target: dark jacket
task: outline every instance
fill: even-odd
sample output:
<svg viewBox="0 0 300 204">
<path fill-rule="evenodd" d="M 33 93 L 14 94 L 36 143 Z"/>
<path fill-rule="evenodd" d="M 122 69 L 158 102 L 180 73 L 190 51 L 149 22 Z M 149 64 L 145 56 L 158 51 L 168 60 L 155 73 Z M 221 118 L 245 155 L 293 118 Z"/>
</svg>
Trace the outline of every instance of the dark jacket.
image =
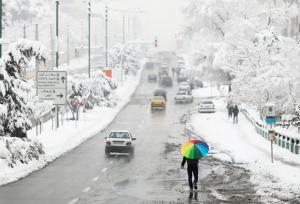
<svg viewBox="0 0 300 204">
<path fill-rule="evenodd" d="M 239 111 L 238 107 L 234 107 L 233 109 L 233 113 L 236 117 L 239 113 Z"/>
<path fill-rule="evenodd" d="M 187 165 L 198 164 L 199 163 L 199 159 L 189 159 L 185 157 L 184 156 L 181 164 L 181 166 L 184 166 L 187 161 Z"/>
</svg>

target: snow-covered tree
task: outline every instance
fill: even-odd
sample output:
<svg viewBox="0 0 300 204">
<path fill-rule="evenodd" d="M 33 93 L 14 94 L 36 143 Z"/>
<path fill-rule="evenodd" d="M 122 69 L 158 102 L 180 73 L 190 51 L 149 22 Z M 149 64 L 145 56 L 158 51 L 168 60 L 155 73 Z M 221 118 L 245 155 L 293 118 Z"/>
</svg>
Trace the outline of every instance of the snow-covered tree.
<svg viewBox="0 0 300 204">
<path fill-rule="evenodd" d="M 135 44 L 127 44 L 123 46 L 124 45 L 119 44 L 119 45 L 114 46 L 111 50 L 109 54 L 110 58 L 110 66 L 114 68 L 118 66 L 122 66 L 122 61 L 123 59 L 124 67 L 124 71 L 125 75 L 131 75 L 129 74 L 135 75 L 140 68 L 141 67 L 140 60 L 144 55 L 145 53 L 145 49 L 143 46 Z"/>
<path fill-rule="evenodd" d="M 18 21 L 32 21 L 35 19 L 40 18 L 48 14 L 49 12 L 49 5 L 47 0 L 29 0 L 31 1 L 25 0 L 10 0 L 4 2 L 5 19 L 8 24 Z"/>
<path fill-rule="evenodd" d="M 283 1 L 281 6 L 277 7 L 272 0 L 261 1 L 233 0 L 222 1 L 216 0 L 191 0 L 184 11 L 186 15 L 186 25 L 185 34 L 190 37 L 194 50 L 199 50 L 208 56 L 206 49 L 213 58 L 213 63 L 207 68 L 214 69 L 220 69 L 228 73 L 234 77 L 232 83 L 233 93 L 237 100 L 246 102 L 254 105 L 260 108 L 267 102 L 274 102 L 277 106 L 280 112 L 291 112 L 300 95 L 295 90 L 300 89 L 296 83 L 299 79 L 299 75 L 300 71 L 299 66 L 299 45 L 295 40 L 282 36 L 290 18 L 295 16 L 295 5 Z"/>
<path fill-rule="evenodd" d="M 9 48 L 7 53 L 1 58 L 0 63 L 0 88 L 1 86 L 0 95 L 1 112 L 2 114 L 1 121 L 0 126 L 1 124 L 2 135 L 8 135 L 14 137 L 26 137 L 26 131 L 30 129 L 31 123 L 27 117 L 33 112 L 28 105 L 26 100 L 26 89 L 28 88 L 26 80 L 22 78 L 21 73 L 22 69 L 26 66 L 28 66 L 31 59 L 34 58 L 39 61 L 45 62 L 45 50 L 43 46 L 39 43 L 26 40 L 21 40 L 17 42 L 12 44 L 11 44 Z"/>
</svg>

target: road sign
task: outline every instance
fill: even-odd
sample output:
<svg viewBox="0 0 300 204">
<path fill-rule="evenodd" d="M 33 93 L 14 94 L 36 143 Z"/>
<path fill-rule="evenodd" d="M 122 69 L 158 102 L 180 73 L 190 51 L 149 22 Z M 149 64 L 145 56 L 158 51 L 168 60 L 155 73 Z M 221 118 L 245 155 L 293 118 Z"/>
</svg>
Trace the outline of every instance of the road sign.
<svg viewBox="0 0 300 204">
<path fill-rule="evenodd" d="M 276 122 L 276 117 L 274 116 L 266 116 L 266 123 L 269 124 L 275 124 Z"/>
<path fill-rule="evenodd" d="M 54 105 L 65 105 L 67 100 L 67 72 L 65 71 L 39 71 L 37 74 L 37 88 L 38 92 L 39 100 L 46 101 L 53 101 Z"/>
</svg>

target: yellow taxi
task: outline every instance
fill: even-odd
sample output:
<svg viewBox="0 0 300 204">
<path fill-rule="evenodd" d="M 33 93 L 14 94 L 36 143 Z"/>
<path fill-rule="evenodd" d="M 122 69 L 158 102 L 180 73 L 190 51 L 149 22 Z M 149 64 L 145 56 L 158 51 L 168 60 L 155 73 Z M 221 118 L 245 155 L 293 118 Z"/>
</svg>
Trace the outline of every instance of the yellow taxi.
<svg viewBox="0 0 300 204">
<path fill-rule="evenodd" d="M 164 97 L 162 96 L 153 96 L 153 98 L 151 100 L 151 110 L 159 109 L 164 110 L 166 109 L 166 101 Z"/>
</svg>

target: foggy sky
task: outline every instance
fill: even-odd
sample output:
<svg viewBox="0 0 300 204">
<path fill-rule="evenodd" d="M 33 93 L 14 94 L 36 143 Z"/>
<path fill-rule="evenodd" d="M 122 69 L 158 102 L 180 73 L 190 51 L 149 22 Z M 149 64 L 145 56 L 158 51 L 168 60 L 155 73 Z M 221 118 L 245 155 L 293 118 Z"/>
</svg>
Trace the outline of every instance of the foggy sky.
<svg viewBox="0 0 300 204">
<path fill-rule="evenodd" d="M 153 41 L 155 36 L 159 37 L 158 38 L 159 49 L 165 49 L 169 50 L 175 48 L 175 34 L 179 31 L 183 21 L 182 20 L 183 16 L 182 15 L 181 10 L 187 0 L 110 0 L 109 4 L 113 7 L 124 8 L 140 8 L 146 12 L 139 15 L 141 19 L 143 32 L 142 34 L 147 41 Z"/>
</svg>

